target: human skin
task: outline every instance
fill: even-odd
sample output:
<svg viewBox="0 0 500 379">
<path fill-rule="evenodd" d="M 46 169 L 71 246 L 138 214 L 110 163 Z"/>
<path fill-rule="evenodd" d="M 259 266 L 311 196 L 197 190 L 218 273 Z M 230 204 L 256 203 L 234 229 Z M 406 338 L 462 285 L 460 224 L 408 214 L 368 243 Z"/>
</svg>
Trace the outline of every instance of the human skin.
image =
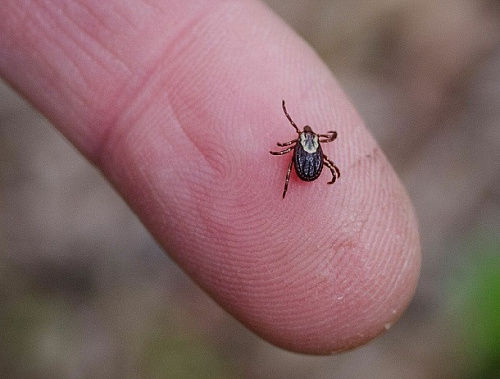
<svg viewBox="0 0 500 379">
<path fill-rule="evenodd" d="M 254 332 L 275 345 L 293 351 L 312 354 L 327 354 L 347 350 L 365 343 L 389 328 L 401 315 L 414 293 L 420 269 L 420 250 L 417 226 L 412 206 L 399 179 L 327 68 L 307 44 L 260 2 L 250 0 L 232 1 L 206 0 L 74 0 L 3 0 L 0 13 L 0 75 L 45 115 L 113 185 L 161 245 L 186 273 L 225 309 Z M 300 128 L 308 124 L 318 133 L 337 130 L 338 138 L 322 147 L 339 168 L 342 176 L 332 185 L 326 183 L 332 178 L 327 169 L 315 182 L 301 182 L 293 172 L 285 200 L 281 198 L 290 155 L 272 156 L 268 151 L 280 149 L 274 144 L 297 138 L 281 109 L 281 100 L 286 99 L 287 109 Z"/>
</svg>

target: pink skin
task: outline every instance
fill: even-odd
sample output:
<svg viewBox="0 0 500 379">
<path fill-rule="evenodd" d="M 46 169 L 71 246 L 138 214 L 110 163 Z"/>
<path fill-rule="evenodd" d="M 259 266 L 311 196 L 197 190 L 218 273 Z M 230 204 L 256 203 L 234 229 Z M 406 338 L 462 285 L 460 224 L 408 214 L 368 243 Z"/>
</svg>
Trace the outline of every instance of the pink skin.
<svg viewBox="0 0 500 379">
<path fill-rule="evenodd" d="M 261 3 L 255 1 L 179 0 L 78 0 L 70 2 L 63 0 L 3 0 L 0 13 L 0 74 L 42 112 L 107 177 L 173 259 L 222 306 L 253 331 L 277 346 L 302 353 L 327 354 L 354 348 L 382 333 L 400 317 L 415 291 L 420 265 L 419 236 L 412 206 L 398 178 L 324 64 L 301 39 Z M 305 183 L 292 176 L 285 200 L 281 197 L 290 155 L 272 156 L 277 143 L 297 137 L 281 109 L 281 100 L 285 99 L 289 113 L 301 129 L 307 123 L 319 134 L 336 129 L 339 138 L 323 146 L 325 152 L 340 169 L 341 176 L 334 185 L 326 185 L 331 177 L 327 169 L 317 181 Z"/>
</svg>

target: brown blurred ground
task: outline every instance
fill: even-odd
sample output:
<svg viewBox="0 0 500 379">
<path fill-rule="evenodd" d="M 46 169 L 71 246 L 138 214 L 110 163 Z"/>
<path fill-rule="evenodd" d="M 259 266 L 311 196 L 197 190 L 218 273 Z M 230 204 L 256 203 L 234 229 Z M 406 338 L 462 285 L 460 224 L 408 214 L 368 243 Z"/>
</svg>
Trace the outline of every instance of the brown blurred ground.
<svg viewBox="0 0 500 379">
<path fill-rule="evenodd" d="M 462 293 L 460 276 L 476 259 L 468 248 L 470 242 L 500 236 L 500 3 L 493 1 L 384 1 L 268 0 L 269 5 L 296 29 L 319 53 L 335 73 L 409 190 L 420 221 L 424 257 L 422 275 L 416 297 L 402 320 L 380 339 L 361 349 L 336 357 L 323 358 L 305 357 L 285 352 L 264 343 L 224 313 L 194 285 L 163 253 L 112 189 L 47 122 L 4 85 L 0 92 L 0 377 L 58 378 L 90 377 L 323 378 L 434 378 L 463 376 L 468 366 L 454 322 L 461 316 L 453 313 L 454 292 Z M 500 250 L 494 260 L 500 262 Z"/>
</svg>

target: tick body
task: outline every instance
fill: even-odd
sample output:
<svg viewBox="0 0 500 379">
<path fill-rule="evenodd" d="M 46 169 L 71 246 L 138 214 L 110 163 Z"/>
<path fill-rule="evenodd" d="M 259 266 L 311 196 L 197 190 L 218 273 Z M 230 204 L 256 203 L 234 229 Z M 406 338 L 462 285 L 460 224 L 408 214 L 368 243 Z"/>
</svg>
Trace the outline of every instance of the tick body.
<svg viewBox="0 0 500 379">
<path fill-rule="evenodd" d="M 336 139 L 337 135 L 336 131 L 330 131 L 325 134 L 316 134 L 309 125 L 304 126 L 302 132 L 297 126 L 288 113 L 285 106 L 285 102 L 283 99 L 282 106 L 285 115 L 298 134 L 296 139 L 283 143 L 276 143 L 281 147 L 286 147 L 286 149 L 277 152 L 269 151 L 274 155 L 283 155 L 293 151 L 293 156 L 288 168 L 283 194 L 283 198 L 285 197 L 289 183 L 292 166 L 293 165 L 296 173 L 299 178 L 304 181 L 312 181 L 317 179 L 320 175 L 325 164 L 330 170 L 332 175 L 332 180 L 327 184 L 333 184 L 338 177 L 340 177 L 340 172 L 338 168 L 322 151 L 321 143 L 331 142 Z"/>
</svg>

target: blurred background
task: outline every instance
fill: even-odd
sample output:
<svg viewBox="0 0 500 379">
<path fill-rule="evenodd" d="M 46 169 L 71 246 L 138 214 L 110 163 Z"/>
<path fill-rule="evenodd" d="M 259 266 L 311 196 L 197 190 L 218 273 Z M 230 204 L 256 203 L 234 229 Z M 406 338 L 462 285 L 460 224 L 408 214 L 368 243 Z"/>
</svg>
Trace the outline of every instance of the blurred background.
<svg viewBox="0 0 500 379">
<path fill-rule="evenodd" d="M 416 295 L 406 314 L 388 333 L 362 348 L 334 357 L 311 357 L 284 352 L 261 340 L 230 317 L 189 280 L 171 260 L 167 258 L 124 203 L 96 171 L 41 116 L 4 84 L 0 84 L 0 377 L 5 378 L 334 378 L 500 378 L 500 2 L 491 0 L 373 0 L 369 2 L 354 0 L 267 0 L 268 4 L 307 40 L 331 68 L 389 158 L 408 190 L 419 217 L 423 250 L 423 270 Z"/>
</svg>

